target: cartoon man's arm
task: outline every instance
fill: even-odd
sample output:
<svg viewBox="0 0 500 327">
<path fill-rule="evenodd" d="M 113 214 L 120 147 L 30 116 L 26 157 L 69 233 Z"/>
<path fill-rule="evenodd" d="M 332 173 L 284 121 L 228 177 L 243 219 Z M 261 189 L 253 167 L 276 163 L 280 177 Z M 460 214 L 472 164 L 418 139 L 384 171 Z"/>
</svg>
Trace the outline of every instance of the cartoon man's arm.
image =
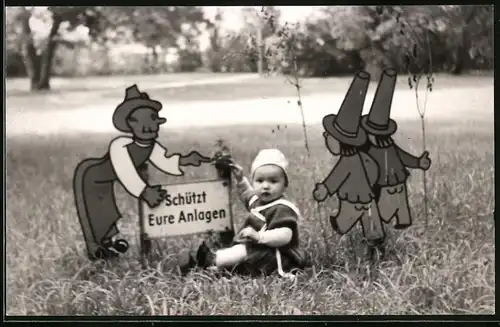
<svg viewBox="0 0 500 327">
<path fill-rule="evenodd" d="M 138 173 L 127 150 L 127 146 L 133 142 L 132 138 L 124 137 L 118 137 L 111 142 L 109 150 L 110 157 L 113 168 L 120 182 L 127 191 L 128 193 L 137 198 L 139 198 L 141 194 L 147 185 L 141 178 Z"/>
<path fill-rule="evenodd" d="M 162 145 L 157 142 L 155 142 L 152 152 L 149 159 L 154 166 L 158 169 L 168 174 L 176 176 L 181 176 L 184 174 L 182 170 L 180 170 L 180 161 L 181 155 L 177 154 L 174 154 L 168 157 L 167 156 L 167 150 Z"/>
<path fill-rule="evenodd" d="M 239 196 L 240 199 L 245 206 L 248 211 L 251 205 L 258 197 L 255 193 L 247 177 L 243 177 L 242 180 L 236 183 L 237 189 Z"/>
<path fill-rule="evenodd" d="M 400 148 L 396 145 L 394 145 L 396 149 L 398 155 L 401 161 L 406 167 L 414 169 L 420 168 L 420 164 L 419 157 L 416 157 Z"/>
</svg>

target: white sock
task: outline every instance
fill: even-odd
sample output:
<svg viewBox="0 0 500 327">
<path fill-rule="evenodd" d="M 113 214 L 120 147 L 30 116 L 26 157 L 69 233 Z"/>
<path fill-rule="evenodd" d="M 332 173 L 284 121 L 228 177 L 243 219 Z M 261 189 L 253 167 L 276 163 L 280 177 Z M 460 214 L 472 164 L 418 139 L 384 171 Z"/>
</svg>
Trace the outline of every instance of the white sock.
<svg viewBox="0 0 500 327">
<path fill-rule="evenodd" d="M 216 267 L 225 267 L 232 266 L 241 262 L 245 258 L 247 254 L 246 247 L 244 244 L 238 244 L 229 248 L 223 249 L 216 251 L 215 262 Z"/>
</svg>

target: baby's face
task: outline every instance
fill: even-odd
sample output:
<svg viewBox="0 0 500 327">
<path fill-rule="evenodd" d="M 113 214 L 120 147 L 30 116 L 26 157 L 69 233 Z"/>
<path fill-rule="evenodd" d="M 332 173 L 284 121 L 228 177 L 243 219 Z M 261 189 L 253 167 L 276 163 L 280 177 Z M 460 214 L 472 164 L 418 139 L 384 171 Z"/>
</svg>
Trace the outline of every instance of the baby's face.
<svg viewBox="0 0 500 327">
<path fill-rule="evenodd" d="M 286 188 L 286 182 L 285 175 L 283 171 L 280 167 L 273 165 L 265 165 L 258 168 L 255 172 L 253 178 L 253 187 L 255 191 L 261 200 L 265 202 L 270 202 L 275 200 L 281 196 Z"/>
</svg>

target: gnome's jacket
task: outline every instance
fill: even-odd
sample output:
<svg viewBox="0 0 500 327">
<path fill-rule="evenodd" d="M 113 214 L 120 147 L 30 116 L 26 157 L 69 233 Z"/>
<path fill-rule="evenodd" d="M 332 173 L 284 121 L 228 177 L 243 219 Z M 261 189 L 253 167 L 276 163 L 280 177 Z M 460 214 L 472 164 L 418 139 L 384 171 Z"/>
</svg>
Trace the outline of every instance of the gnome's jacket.
<svg viewBox="0 0 500 327">
<path fill-rule="evenodd" d="M 265 217 L 266 221 L 260 219 L 252 213 L 248 215 L 241 229 L 249 226 L 257 231 L 261 231 L 265 224 L 267 230 L 271 230 L 284 227 L 290 228 L 292 232 L 291 240 L 285 245 L 278 248 L 281 253 L 283 258 L 288 259 L 288 268 L 297 267 L 302 268 L 306 263 L 306 259 L 299 249 L 299 244 L 298 221 L 300 217 L 300 211 L 290 202 L 283 197 L 274 201 L 266 208 L 260 211 L 260 214 Z M 256 244 L 249 244 L 249 254 L 246 260 L 248 264 L 256 266 L 268 265 L 270 261 L 273 265 L 276 260 L 275 249 L 264 245 Z M 254 191 L 246 177 L 241 182 L 237 183 L 237 187 L 240 198 L 247 210 L 251 211 L 264 205 Z"/>
<path fill-rule="evenodd" d="M 342 155 L 337 163 L 330 173 L 323 182 L 330 195 L 337 193 L 339 199 L 347 201 L 351 203 L 370 203 L 374 198 L 374 194 L 372 188 L 378 178 L 378 168 L 376 162 L 365 153 L 359 151 L 359 153 L 348 155 Z"/>
<path fill-rule="evenodd" d="M 114 139 L 110 145 L 109 152 L 101 158 L 84 159 L 75 169 L 74 184 L 75 199 L 78 214 L 89 253 L 94 253 L 103 238 L 114 236 L 118 231 L 115 225 L 116 221 L 121 218 L 114 196 L 114 183 L 118 180 L 132 196 L 138 198 L 147 185 L 143 180 L 137 169 L 143 163 L 149 161 L 156 167 L 172 175 L 182 175 L 179 164 L 179 155 L 175 154 L 167 157 L 167 150 L 157 142 L 147 146 L 142 145 L 129 136 L 121 136 Z"/>
<path fill-rule="evenodd" d="M 398 184 L 405 183 L 410 173 L 406 168 L 419 168 L 419 158 L 412 155 L 406 152 L 400 148 L 391 140 L 386 143 L 384 142 L 378 145 L 383 147 L 376 147 L 372 145 L 369 147 L 367 153 L 378 163 L 380 172 L 377 184 L 382 187 L 387 186 L 393 186 Z"/>
</svg>

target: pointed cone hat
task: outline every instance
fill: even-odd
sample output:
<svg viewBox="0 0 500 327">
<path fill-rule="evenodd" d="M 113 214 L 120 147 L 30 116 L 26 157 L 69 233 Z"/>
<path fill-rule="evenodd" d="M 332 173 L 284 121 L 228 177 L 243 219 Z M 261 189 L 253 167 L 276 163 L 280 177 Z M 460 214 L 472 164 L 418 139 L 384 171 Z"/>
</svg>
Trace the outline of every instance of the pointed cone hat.
<svg viewBox="0 0 500 327">
<path fill-rule="evenodd" d="M 359 124 L 370 80 L 370 75 L 364 71 L 360 71 L 355 76 L 349 88 L 337 115 L 333 114 L 328 115 L 323 118 L 323 124 L 325 131 L 331 135 L 337 140 L 342 143 L 354 146 L 362 146 L 366 141 L 366 134 L 363 130 L 359 128 Z"/>
<path fill-rule="evenodd" d="M 113 114 L 112 122 L 116 129 L 122 132 L 130 132 L 130 128 L 127 123 L 127 119 L 133 111 L 139 108 L 150 108 L 156 111 L 162 110 L 162 105 L 159 101 L 151 100 L 147 94 L 148 93 L 141 93 L 138 88 L 136 84 L 134 84 L 126 89 L 124 101 L 117 106 Z"/>
<path fill-rule="evenodd" d="M 361 120 L 361 125 L 364 130 L 370 134 L 375 135 L 391 135 L 395 133 L 397 129 L 397 125 L 395 121 L 390 118 L 390 114 L 397 76 L 397 71 L 391 68 L 387 68 L 383 72 L 380 79 L 372 104 L 369 114 L 362 117 Z"/>
</svg>

